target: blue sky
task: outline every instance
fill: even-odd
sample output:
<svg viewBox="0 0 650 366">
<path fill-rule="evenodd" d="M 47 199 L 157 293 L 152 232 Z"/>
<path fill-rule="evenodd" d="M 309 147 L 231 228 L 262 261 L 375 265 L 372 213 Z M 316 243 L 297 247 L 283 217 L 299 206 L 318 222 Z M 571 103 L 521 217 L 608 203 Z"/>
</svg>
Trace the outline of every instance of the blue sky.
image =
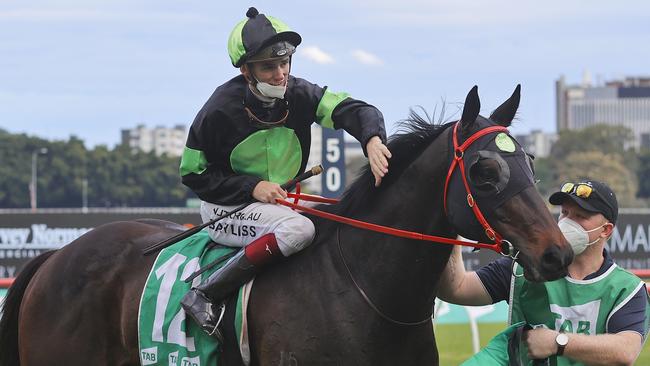
<svg viewBox="0 0 650 366">
<path fill-rule="evenodd" d="M 313 2 L 285 1 L 228 2 L 188 0 L 184 1 L 2 0 L 0 4 L 0 127 L 14 133 L 26 133 L 50 139 L 66 139 L 73 134 L 85 140 L 88 146 L 119 143 L 120 130 L 142 124 L 153 126 L 189 125 L 213 89 L 239 72 L 230 65 L 225 44 L 232 27 L 243 18 L 248 6 L 256 6 L 261 12 L 281 18 L 304 37 L 293 62 L 293 74 L 375 104 L 384 114 L 389 132 L 395 132 L 394 122 L 406 117 L 410 107 L 420 105 L 431 111 L 445 104 L 448 118 L 458 117 L 458 107 L 473 84 L 479 86 L 483 114 L 487 114 L 509 96 L 517 83 L 522 83 L 522 101 L 514 133 L 524 133 L 534 129 L 555 132 L 554 80 L 565 74 L 569 83 L 578 83 L 587 69 L 594 81 L 650 74 L 650 1 L 502 1 L 370 0 Z"/>
</svg>

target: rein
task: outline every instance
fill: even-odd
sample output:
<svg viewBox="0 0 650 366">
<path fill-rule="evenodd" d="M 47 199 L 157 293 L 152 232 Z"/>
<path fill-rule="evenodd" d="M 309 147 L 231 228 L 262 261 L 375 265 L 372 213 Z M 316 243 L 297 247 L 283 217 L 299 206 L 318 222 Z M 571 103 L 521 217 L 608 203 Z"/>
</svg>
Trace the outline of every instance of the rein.
<svg viewBox="0 0 650 366">
<path fill-rule="evenodd" d="M 347 217 L 334 214 L 281 199 L 276 199 L 276 203 L 326 219 L 362 229 L 382 233 L 393 236 L 416 240 L 440 243 L 456 245 L 468 246 L 476 248 L 485 248 L 499 251 L 495 244 L 477 243 L 437 236 L 399 229 L 354 219 Z M 288 197 L 293 198 L 297 198 L 306 201 L 334 204 L 340 201 L 336 199 L 331 199 L 303 194 L 288 193 Z"/>
<path fill-rule="evenodd" d="M 386 320 L 394 324 L 404 326 L 415 326 L 424 324 L 430 322 L 433 315 L 433 313 L 429 314 L 426 318 L 420 321 L 412 322 L 405 322 L 393 319 L 380 310 L 373 302 L 361 287 L 356 281 L 348 265 L 343 252 L 340 239 L 340 227 L 336 227 L 336 240 L 340 256 L 350 278 L 358 291 L 369 306 L 379 315 Z"/>
</svg>

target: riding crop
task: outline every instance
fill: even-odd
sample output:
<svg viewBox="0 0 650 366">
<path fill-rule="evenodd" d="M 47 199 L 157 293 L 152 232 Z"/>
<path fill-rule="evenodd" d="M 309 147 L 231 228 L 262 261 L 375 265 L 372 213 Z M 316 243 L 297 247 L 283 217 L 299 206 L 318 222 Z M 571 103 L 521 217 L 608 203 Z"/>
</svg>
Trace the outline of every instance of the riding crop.
<svg viewBox="0 0 650 366">
<path fill-rule="evenodd" d="M 224 214 L 202 224 L 191 228 L 163 241 L 149 246 L 143 249 L 143 254 L 148 255 L 159 250 L 167 247 L 194 234 L 226 217 L 243 209 L 255 201 L 249 201 L 236 208 L 232 211 Z M 284 190 L 289 191 L 293 189 L 297 183 L 319 174 L 323 171 L 322 165 L 318 165 L 281 185 Z"/>
</svg>

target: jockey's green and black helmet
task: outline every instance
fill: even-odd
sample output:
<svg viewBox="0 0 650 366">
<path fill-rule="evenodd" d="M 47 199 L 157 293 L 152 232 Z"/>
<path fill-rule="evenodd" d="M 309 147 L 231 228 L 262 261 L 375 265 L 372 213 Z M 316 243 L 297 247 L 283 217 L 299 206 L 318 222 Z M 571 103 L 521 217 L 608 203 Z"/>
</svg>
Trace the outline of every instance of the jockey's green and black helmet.
<svg viewBox="0 0 650 366">
<path fill-rule="evenodd" d="M 260 61 L 270 59 L 289 56 L 295 52 L 295 48 L 300 44 L 302 40 L 299 34 L 290 30 L 288 26 L 280 20 L 271 16 L 260 14 L 256 8 L 250 7 L 246 14 L 247 18 L 237 24 L 231 33 L 228 42 L 228 51 L 233 66 L 239 67 L 248 62 Z"/>
</svg>

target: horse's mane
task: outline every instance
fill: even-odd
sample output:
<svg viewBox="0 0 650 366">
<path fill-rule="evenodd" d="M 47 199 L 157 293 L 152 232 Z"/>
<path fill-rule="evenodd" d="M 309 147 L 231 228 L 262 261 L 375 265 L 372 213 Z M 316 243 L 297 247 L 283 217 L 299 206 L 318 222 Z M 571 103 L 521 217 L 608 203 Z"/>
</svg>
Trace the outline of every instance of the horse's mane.
<svg viewBox="0 0 650 366">
<path fill-rule="evenodd" d="M 374 177 L 368 163 L 361 168 L 359 176 L 346 190 L 339 203 L 330 207 L 331 212 L 342 215 L 349 215 L 361 209 L 370 202 L 373 202 L 374 196 L 397 181 L 406 168 L 419 156 L 430 143 L 434 140 L 448 127 L 453 123 L 443 123 L 441 114 L 439 122 L 434 122 L 427 112 L 423 109 L 424 117 L 411 108 L 408 118 L 399 122 L 398 133 L 390 137 L 387 146 L 393 156 L 389 161 L 389 172 L 382 180 L 380 187 L 374 187 Z"/>
</svg>

